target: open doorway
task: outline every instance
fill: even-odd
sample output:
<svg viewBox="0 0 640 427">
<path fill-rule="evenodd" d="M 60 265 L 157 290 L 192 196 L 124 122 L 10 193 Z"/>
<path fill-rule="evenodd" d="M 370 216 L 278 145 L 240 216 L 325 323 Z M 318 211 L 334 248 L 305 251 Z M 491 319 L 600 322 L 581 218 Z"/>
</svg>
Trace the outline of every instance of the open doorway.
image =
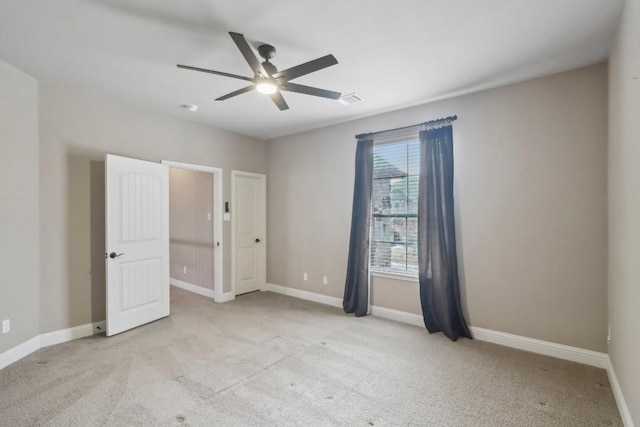
<svg viewBox="0 0 640 427">
<path fill-rule="evenodd" d="M 223 291 L 223 283 L 222 176 L 222 169 L 205 166 L 167 161 L 162 161 L 169 169 L 170 229 L 170 281 L 171 285 L 212 298 L 217 302 L 227 301 Z"/>
</svg>

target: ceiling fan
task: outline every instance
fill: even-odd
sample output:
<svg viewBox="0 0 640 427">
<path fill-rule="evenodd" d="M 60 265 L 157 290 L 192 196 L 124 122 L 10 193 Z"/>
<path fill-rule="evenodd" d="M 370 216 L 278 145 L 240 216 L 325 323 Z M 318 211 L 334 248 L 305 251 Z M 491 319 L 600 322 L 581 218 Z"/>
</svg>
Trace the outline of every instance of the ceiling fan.
<svg viewBox="0 0 640 427">
<path fill-rule="evenodd" d="M 273 46 L 266 44 L 258 46 L 258 53 L 265 61 L 260 63 L 243 35 L 235 32 L 228 32 L 254 73 L 254 78 L 179 64 L 176 67 L 186 69 L 219 75 L 252 82 L 251 85 L 227 94 L 216 99 L 216 101 L 222 101 L 250 91 L 255 89 L 264 94 L 268 94 L 280 110 L 290 109 L 279 91 L 287 91 L 327 98 L 334 100 L 340 98 L 341 93 L 293 83 L 289 81 L 302 76 L 328 67 L 338 63 L 334 56 L 330 54 L 320 58 L 280 71 L 268 60 L 275 56 L 276 50 Z"/>
</svg>

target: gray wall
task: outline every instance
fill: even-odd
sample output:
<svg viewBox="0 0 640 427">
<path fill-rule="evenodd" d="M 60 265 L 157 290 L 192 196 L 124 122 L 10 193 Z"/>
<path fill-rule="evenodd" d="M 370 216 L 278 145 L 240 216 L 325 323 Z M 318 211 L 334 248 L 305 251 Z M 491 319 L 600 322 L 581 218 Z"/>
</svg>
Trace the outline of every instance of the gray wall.
<svg viewBox="0 0 640 427">
<path fill-rule="evenodd" d="M 262 141 L 203 125 L 154 114 L 103 99 L 80 94 L 46 84 L 40 84 L 40 191 L 41 267 L 40 332 L 47 332 L 105 319 L 104 247 L 104 154 L 109 153 L 153 161 L 169 160 L 223 168 L 223 200 L 230 200 L 230 169 L 237 169 L 260 173 L 266 173 L 266 144 Z M 230 286 L 230 223 L 225 221 L 223 230 L 224 242 L 224 282 L 228 290 Z"/>
<path fill-rule="evenodd" d="M 640 72 L 640 0 L 628 0 L 616 43 L 611 55 L 609 71 L 609 226 L 609 319 L 612 339 L 609 349 L 610 358 L 636 426 L 640 423 L 640 334 L 640 283 L 640 171 Z"/>
<path fill-rule="evenodd" d="M 0 60 L 0 264 L 0 269 L 3 273 L 3 277 L 0 281 L 0 321 L 10 318 L 11 332 L 0 335 L 0 354 L 5 351 L 34 337 L 39 333 L 38 313 L 39 287 L 38 173 L 38 84 L 36 80 L 5 63 Z"/>
<path fill-rule="evenodd" d="M 213 259 L 214 247 L 213 174 L 204 172 L 171 168 L 170 173 L 170 273 L 171 278 L 180 280 L 194 285 L 213 290 L 214 286 L 214 268 Z M 206 215 L 211 213 L 211 219 Z"/>
<path fill-rule="evenodd" d="M 343 293 L 350 227 L 356 134 L 398 127 L 454 114 L 460 117 L 454 126 L 456 211 L 463 296 L 471 325 L 598 351 L 606 351 L 607 299 L 606 281 L 607 231 L 606 206 L 607 94 L 605 64 L 590 67 L 273 140 L 268 142 L 268 282 L 342 298 Z M 377 278 L 373 282 L 373 303 L 379 306 L 420 313 L 417 283 Z M 322 275 L 329 276 L 329 285 L 322 285 Z M 309 282 L 302 281 L 304 271 L 309 274 Z"/>
</svg>

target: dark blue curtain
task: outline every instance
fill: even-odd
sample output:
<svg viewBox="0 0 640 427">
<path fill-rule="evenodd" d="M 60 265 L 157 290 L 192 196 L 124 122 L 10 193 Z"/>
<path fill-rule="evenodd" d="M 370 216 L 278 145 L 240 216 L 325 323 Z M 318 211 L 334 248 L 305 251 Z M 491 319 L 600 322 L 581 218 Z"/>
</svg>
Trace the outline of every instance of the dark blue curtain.
<svg viewBox="0 0 640 427">
<path fill-rule="evenodd" d="M 373 139 L 369 138 L 359 139 L 357 143 L 355 167 L 354 195 L 352 213 L 352 219 L 347 272 L 343 302 L 344 312 L 353 313 L 357 316 L 364 316 L 368 314 L 369 308 L 369 261 L 371 202 L 373 167 Z"/>
<path fill-rule="evenodd" d="M 420 172 L 418 206 L 418 254 L 420 294 L 424 323 L 430 333 L 441 332 L 454 341 L 461 337 L 472 338 L 461 308 L 457 258 L 454 212 L 453 185 L 454 168 L 452 126 L 442 127 L 419 132 L 420 150 Z"/>
</svg>

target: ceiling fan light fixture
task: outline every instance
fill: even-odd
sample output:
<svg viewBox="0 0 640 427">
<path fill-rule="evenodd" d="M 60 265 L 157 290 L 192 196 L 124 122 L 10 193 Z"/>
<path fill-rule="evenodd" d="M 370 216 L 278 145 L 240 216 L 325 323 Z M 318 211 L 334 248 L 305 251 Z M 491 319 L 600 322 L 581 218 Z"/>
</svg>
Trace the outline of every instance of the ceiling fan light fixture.
<svg viewBox="0 0 640 427">
<path fill-rule="evenodd" d="M 277 88 L 276 84 L 273 82 L 269 80 L 265 80 L 258 82 L 256 85 L 256 90 L 261 93 L 266 94 L 272 94 L 276 92 Z"/>
</svg>

